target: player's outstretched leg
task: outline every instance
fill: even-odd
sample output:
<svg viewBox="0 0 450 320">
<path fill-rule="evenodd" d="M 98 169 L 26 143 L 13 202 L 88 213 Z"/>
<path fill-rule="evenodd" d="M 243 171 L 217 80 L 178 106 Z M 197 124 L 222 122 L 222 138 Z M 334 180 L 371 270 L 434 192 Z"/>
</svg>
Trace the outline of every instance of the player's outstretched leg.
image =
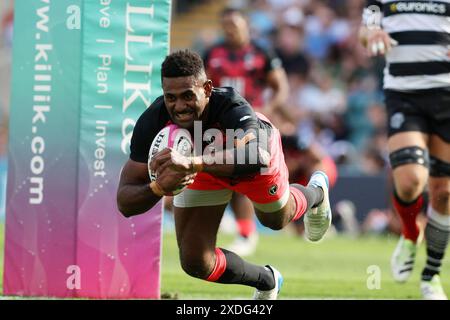
<svg viewBox="0 0 450 320">
<path fill-rule="evenodd" d="M 213 270 L 205 280 L 212 282 L 228 284 L 238 284 L 251 286 L 255 288 L 255 292 L 253 298 L 259 300 L 273 300 L 277 299 L 279 293 L 283 282 L 283 278 L 280 273 L 273 266 L 262 266 L 254 265 L 245 261 L 233 252 L 220 248 L 216 248 L 215 253 L 215 264 Z M 197 276 L 193 271 L 191 275 Z"/>
<path fill-rule="evenodd" d="M 323 238 L 330 226 L 332 217 L 330 204 L 328 192 L 329 184 L 327 175 L 321 171 L 315 171 L 311 177 L 309 183 L 308 181 L 308 186 L 317 187 L 321 188 L 323 191 L 323 201 L 316 206 L 310 209 L 305 213 L 304 223 L 305 225 L 305 232 L 307 239 L 313 242 L 319 241 Z"/>
<path fill-rule="evenodd" d="M 223 191 L 200 191 L 187 189 L 174 198 L 174 213 L 177 241 L 179 247 L 180 263 L 183 270 L 190 276 L 211 282 L 226 284 L 237 284 L 249 286 L 261 291 L 270 291 L 277 286 L 273 271 L 263 265 L 256 265 L 245 261 L 234 253 L 225 249 L 216 247 L 217 233 L 226 204 L 194 207 L 180 207 L 184 205 L 193 205 L 193 201 L 197 199 L 202 195 L 208 199 L 214 199 L 211 195 L 217 196 L 221 194 L 229 194 L 227 190 Z"/>
<path fill-rule="evenodd" d="M 267 265 L 266 268 L 272 272 L 274 276 L 275 286 L 273 289 L 267 290 L 260 290 L 256 289 L 253 298 L 255 300 L 276 300 L 281 289 L 283 282 L 283 278 L 280 272 L 273 267 L 274 266 Z"/>
</svg>

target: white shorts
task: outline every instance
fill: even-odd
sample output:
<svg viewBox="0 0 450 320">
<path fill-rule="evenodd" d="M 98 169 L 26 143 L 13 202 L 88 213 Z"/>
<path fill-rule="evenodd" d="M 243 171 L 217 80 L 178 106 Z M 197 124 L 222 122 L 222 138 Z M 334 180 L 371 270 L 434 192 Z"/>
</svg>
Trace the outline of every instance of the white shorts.
<svg viewBox="0 0 450 320">
<path fill-rule="evenodd" d="M 185 189 L 184 191 L 174 197 L 173 203 L 175 207 L 184 208 L 223 205 L 229 203 L 232 197 L 233 191 L 228 189 L 212 190 L 199 190 Z M 252 201 L 255 208 L 260 211 L 269 213 L 278 211 L 286 205 L 289 199 L 290 193 L 289 189 L 286 189 L 284 193 L 280 199 L 269 203 L 259 203 Z"/>
</svg>

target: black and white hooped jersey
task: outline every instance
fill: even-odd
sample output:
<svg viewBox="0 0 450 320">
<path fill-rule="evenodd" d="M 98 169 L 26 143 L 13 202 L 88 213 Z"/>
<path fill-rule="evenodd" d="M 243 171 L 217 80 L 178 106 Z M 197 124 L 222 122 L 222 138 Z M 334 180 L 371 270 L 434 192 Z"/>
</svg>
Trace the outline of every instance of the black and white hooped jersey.
<svg viewBox="0 0 450 320">
<path fill-rule="evenodd" d="M 387 89 L 403 91 L 435 88 L 450 88 L 450 0 L 428 1 L 405 0 L 401 1 L 383 0 L 369 0 L 365 12 L 373 12 L 377 5 L 382 14 L 381 27 L 399 44 L 386 54 L 386 67 L 384 71 L 384 88 Z"/>
</svg>

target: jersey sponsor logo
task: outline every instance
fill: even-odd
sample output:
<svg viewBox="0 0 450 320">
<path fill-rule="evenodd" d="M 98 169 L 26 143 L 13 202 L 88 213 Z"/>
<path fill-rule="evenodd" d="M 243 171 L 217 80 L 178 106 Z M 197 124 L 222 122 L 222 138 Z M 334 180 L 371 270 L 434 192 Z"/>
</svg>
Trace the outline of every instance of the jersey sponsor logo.
<svg viewBox="0 0 450 320">
<path fill-rule="evenodd" d="M 397 112 L 391 116 L 390 123 L 391 128 L 395 129 L 399 129 L 401 127 L 405 120 L 405 117 L 403 113 Z"/>
<path fill-rule="evenodd" d="M 429 2 L 415 2 L 409 1 L 407 2 L 398 2 L 392 3 L 389 7 L 391 13 L 421 13 L 442 14 L 446 14 L 446 5 L 441 3 Z"/>
</svg>

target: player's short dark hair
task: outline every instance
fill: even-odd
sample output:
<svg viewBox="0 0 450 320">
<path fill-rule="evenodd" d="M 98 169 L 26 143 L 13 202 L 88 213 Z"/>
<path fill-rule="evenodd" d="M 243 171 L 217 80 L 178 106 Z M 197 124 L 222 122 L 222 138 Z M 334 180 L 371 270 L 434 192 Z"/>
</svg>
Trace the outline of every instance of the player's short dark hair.
<svg viewBox="0 0 450 320">
<path fill-rule="evenodd" d="M 204 74 L 204 66 L 203 61 L 199 54 L 187 49 L 174 52 L 167 56 L 166 57 L 162 64 L 161 77 L 165 77 L 169 78 L 191 76 L 198 77 Z"/>
</svg>

